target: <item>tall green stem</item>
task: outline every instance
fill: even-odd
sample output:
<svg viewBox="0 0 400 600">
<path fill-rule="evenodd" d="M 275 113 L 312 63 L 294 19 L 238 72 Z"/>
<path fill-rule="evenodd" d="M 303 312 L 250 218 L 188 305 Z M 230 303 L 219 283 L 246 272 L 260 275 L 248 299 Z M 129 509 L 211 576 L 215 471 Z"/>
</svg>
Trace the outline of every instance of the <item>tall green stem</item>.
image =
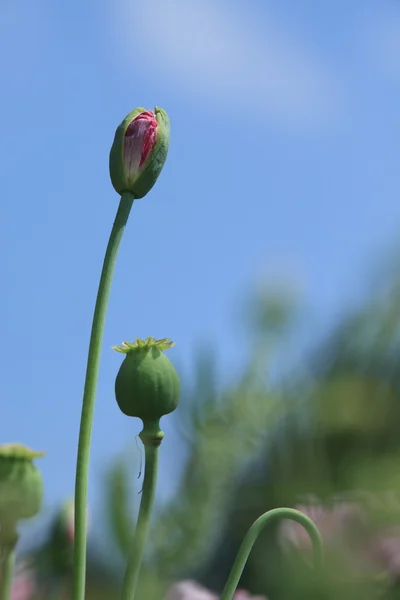
<svg viewBox="0 0 400 600">
<path fill-rule="evenodd" d="M 106 312 L 114 269 L 118 250 L 134 199 L 130 191 L 122 194 L 117 213 L 112 229 L 106 251 L 97 296 L 92 325 L 88 356 L 82 408 L 78 447 L 75 488 L 75 530 L 74 551 L 73 600 L 84 600 L 85 592 L 86 558 L 86 532 L 88 479 L 91 435 L 100 359 Z"/>
<path fill-rule="evenodd" d="M 140 435 L 140 437 L 145 447 L 145 469 L 141 501 L 136 529 L 133 538 L 124 579 L 122 591 L 122 600 L 134 600 L 141 566 L 148 534 L 152 509 L 153 506 L 157 482 L 159 446 L 163 437 L 163 432 L 159 430 L 158 422 L 145 425 Z"/>
<path fill-rule="evenodd" d="M 276 520 L 285 519 L 290 519 L 295 521 L 302 525 L 309 535 L 313 546 L 314 560 L 314 564 L 316 568 L 321 567 L 323 554 L 322 541 L 320 534 L 316 526 L 312 520 L 304 514 L 294 509 L 288 508 L 277 508 L 269 511 L 260 516 L 253 524 L 248 531 L 242 543 L 230 574 L 221 596 L 220 600 L 232 600 L 238 585 L 241 576 L 255 541 L 266 525 Z"/>
<path fill-rule="evenodd" d="M 11 550 L 7 555 L 3 562 L 2 569 L 0 585 L 0 600 L 10 600 L 11 595 L 13 575 L 14 571 L 15 557 L 15 552 Z"/>
</svg>

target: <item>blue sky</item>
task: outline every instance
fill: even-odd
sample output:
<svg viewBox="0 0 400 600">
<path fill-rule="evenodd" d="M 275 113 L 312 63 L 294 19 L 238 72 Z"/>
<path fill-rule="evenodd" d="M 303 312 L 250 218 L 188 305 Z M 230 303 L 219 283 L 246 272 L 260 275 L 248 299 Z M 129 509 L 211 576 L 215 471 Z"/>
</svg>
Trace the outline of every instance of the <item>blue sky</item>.
<svg viewBox="0 0 400 600">
<path fill-rule="evenodd" d="M 0 145 L 2 215 L 0 243 L 3 257 L 1 306 L 1 440 L 22 442 L 48 452 L 41 463 L 46 481 L 46 506 L 72 494 L 81 400 L 92 312 L 103 254 L 118 201 L 108 176 L 108 154 L 116 126 L 135 106 L 162 106 L 169 112 L 172 128 L 170 154 L 164 171 L 150 195 L 135 203 L 119 256 L 107 322 L 94 429 L 91 476 L 91 502 L 95 502 L 105 464 L 141 429 L 119 413 L 113 395 L 113 384 L 121 357 L 110 350 L 111 345 L 140 336 L 172 337 L 178 343 L 169 356 L 190 371 L 195 345 L 201 341 L 217 347 L 223 374 L 232 375 L 245 354 L 246 340 L 234 316 L 238 304 L 253 284 L 267 276 L 297 282 L 312 312 L 315 337 L 347 300 L 361 294 L 369 265 L 398 239 L 400 216 L 399 185 L 400 3 L 394 0 L 341 0 L 318 2 L 310 0 L 147 0 L 141 3 L 124 0 L 93 0 L 68 2 L 3 0 L 0 11 L 1 88 Z M 175 447 L 173 428 L 166 421 L 161 491 L 175 479 L 169 459 Z"/>
</svg>

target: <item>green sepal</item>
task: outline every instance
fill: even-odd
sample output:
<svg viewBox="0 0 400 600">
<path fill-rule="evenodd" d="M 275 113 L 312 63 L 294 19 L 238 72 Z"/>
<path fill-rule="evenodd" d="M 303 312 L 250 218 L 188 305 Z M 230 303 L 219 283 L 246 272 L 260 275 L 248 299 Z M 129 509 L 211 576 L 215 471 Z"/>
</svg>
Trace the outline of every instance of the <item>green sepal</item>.
<svg viewBox="0 0 400 600">
<path fill-rule="evenodd" d="M 117 192 L 121 195 L 125 192 L 130 192 L 138 199 L 145 196 L 155 184 L 165 163 L 168 154 L 170 134 L 170 123 L 166 111 L 158 107 L 154 108 L 155 117 L 158 124 L 156 141 L 151 153 L 142 168 L 137 177 L 133 182 L 129 182 L 125 169 L 124 162 L 124 141 L 126 131 L 131 122 L 141 113 L 147 110 L 141 107 L 135 109 L 129 113 L 117 128 L 112 146 L 110 152 L 109 166 L 112 185 Z"/>
<path fill-rule="evenodd" d="M 146 110 L 145 108 L 139 107 L 130 112 L 121 123 L 116 130 L 114 140 L 110 151 L 109 166 L 111 181 L 114 188 L 121 196 L 124 191 L 129 191 L 124 166 L 124 142 L 126 130 L 135 117 Z"/>
</svg>

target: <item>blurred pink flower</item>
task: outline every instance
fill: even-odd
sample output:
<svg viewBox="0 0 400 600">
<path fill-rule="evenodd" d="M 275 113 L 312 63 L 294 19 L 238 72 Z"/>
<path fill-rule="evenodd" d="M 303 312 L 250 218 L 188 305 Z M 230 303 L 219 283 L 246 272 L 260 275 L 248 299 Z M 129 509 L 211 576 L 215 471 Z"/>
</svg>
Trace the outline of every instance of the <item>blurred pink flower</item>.
<svg viewBox="0 0 400 600">
<path fill-rule="evenodd" d="M 198 584 L 196 581 L 190 580 L 184 580 L 173 585 L 167 593 L 164 600 L 219 600 L 219 596 Z M 234 596 L 234 600 L 267 600 L 267 598 L 263 596 L 253 596 L 245 590 L 237 590 Z"/>
<path fill-rule="evenodd" d="M 66 521 L 67 519 L 66 527 L 67 537 L 70 543 L 73 543 L 75 535 L 75 528 L 74 517 L 75 513 L 74 508 L 74 501 L 70 501 L 66 504 L 65 508 L 66 512 Z"/>
<path fill-rule="evenodd" d="M 316 497 L 310 496 L 307 504 L 295 506 L 295 509 L 300 511 L 307 515 L 317 526 L 321 534 L 325 545 L 333 545 L 346 539 L 356 530 L 360 530 L 364 527 L 365 521 L 365 515 L 360 504 L 354 501 L 335 501 L 329 507 L 325 507 L 317 501 Z M 311 550 L 312 547 L 310 538 L 304 527 L 292 520 L 283 520 L 280 526 L 278 535 L 281 545 L 286 548 L 290 546 L 294 547 L 299 550 Z"/>
<path fill-rule="evenodd" d="M 67 541 L 72 544 L 74 540 L 75 534 L 75 525 L 74 520 L 75 518 L 74 501 L 73 499 L 66 501 L 62 507 L 58 516 L 60 520 L 60 525 L 65 528 L 65 532 Z M 86 525 L 88 530 L 90 522 L 90 518 L 89 511 L 87 511 L 87 521 Z"/>
<path fill-rule="evenodd" d="M 190 580 L 184 580 L 173 585 L 167 593 L 164 600 L 218 600 L 218 596 L 205 588 L 199 585 L 196 581 Z"/>
<path fill-rule="evenodd" d="M 27 562 L 24 561 L 17 565 L 13 581 L 11 593 L 11 600 L 29 600 L 33 595 L 36 589 L 36 578 L 33 570 Z"/>
<path fill-rule="evenodd" d="M 325 550 L 340 560 L 344 568 L 350 568 L 353 572 L 357 571 L 377 575 L 383 572 L 396 581 L 400 581 L 400 525 L 388 527 L 377 526 L 373 518 L 389 515 L 393 523 L 396 517 L 399 524 L 400 519 L 400 505 L 396 494 L 392 493 L 379 494 L 357 491 L 342 496 L 325 507 L 311 496 L 307 499 L 309 503 L 295 507 L 311 518 L 317 526 L 322 536 Z M 284 521 L 280 526 L 278 535 L 281 545 L 286 549 L 292 547 L 309 555 L 311 548 L 311 542 L 307 533 L 300 525 L 293 521 Z"/>
<path fill-rule="evenodd" d="M 268 599 L 264 596 L 257 595 L 255 596 L 251 595 L 250 593 L 245 590 L 237 590 L 237 591 L 234 596 L 234 600 L 266 600 Z"/>
<path fill-rule="evenodd" d="M 369 549 L 370 558 L 373 564 L 378 566 L 396 580 L 400 580 L 400 528 L 393 528 L 372 537 L 371 543 Z"/>
</svg>

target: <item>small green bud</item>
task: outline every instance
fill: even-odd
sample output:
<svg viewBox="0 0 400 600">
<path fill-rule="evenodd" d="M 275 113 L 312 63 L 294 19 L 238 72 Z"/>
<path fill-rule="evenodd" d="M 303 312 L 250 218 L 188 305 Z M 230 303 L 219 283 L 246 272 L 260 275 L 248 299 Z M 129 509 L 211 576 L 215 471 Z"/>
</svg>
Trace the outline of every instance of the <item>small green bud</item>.
<svg viewBox="0 0 400 600">
<path fill-rule="evenodd" d="M 109 167 L 112 184 L 115 190 L 121 195 L 125 192 L 131 192 L 135 198 L 141 198 L 147 194 L 155 183 L 165 163 L 169 146 L 170 128 L 168 115 L 163 109 L 155 107 L 154 112 L 143 108 L 138 108 L 129 113 L 116 130 L 113 144 L 110 153 Z"/>
<path fill-rule="evenodd" d="M 167 339 L 157 340 L 153 338 L 148 338 L 144 340 L 138 339 L 133 343 L 123 342 L 123 346 L 117 346 L 112 349 L 127 354 L 118 372 L 115 384 L 116 399 L 120 409 L 126 415 L 139 418 L 146 423 L 159 420 L 162 416 L 170 413 L 175 410 L 179 402 L 180 390 L 180 383 L 178 375 L 174 367 L 163 351 L 175 344 Z"/>
<path fill-rule="evenodd" d="M 17 540 L 17 522 L 21 519 L 31 518 L 37 514 L 41 508 L 43 496 L 43 483 L 41 473 L 33 463 L 33 459 L 43 456 L 44 452 L 35 452 L 20 444 L 2 444 L 0 448 L 0 547 L 12 546 Z"/>
</svg>

